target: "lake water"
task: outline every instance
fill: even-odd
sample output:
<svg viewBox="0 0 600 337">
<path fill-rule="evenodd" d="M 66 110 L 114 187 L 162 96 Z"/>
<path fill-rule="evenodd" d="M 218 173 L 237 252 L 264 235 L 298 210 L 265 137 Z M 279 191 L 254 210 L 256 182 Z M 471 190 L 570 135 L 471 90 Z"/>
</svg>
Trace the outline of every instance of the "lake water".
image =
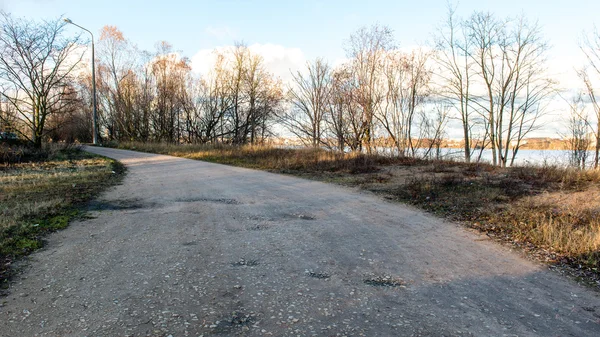
<svg viewBox="0 0 600 337">
<path fill-rule="evenodd" d="M 515 159 L 514 166 L 540 166 L 547 165 L 564 167 L 569 165 L 569 161 L 570 151 L 566 150 L 519 150 Z M 450 148 L 444 148 L 440 149 L 441 159 L 455 160 L 460 161 L 464 160 L 464 152 L 462 149 Z M 481 153 L 481 161 L 491 163 L 492 161 L 492 152 L 488 148 Z M 396 155 L 397 153 L 396 149 L 388 148 L 377 148 L 377 152 L 384 155 Z M 471 157 L 474 162 L 480 155 L 480 150 L 476 150 Z M 588 165 L 592 163 L 593 157 L 593 152 L 589 151 L 587 162 Z M 417 152 L 419 156 L 424 157 L 426 149 L 419 149 Z"/>
<path fill-rule="evenodd" d="M 513 166 L 543 166 L 545 165 L 565 167 L 569 165 L 570 150 L 526 150 L 519 150 L 515 159 Z M 450 148 L 440 148 L 440 154 L 442 159 L 462 161 L 464 158 L 464 152 L 462 149 Z M 383 155 L 397 155 L 398 151 L 394 148 L 389 148 L 377 147 L 376 152 Z M 492 152 L 488 148 L 481 153 L 481 161 L 491 163 L 492 161 Z M 590 168 L 593 161 L 594 155 L 593 151 L 589 151 L 586 163 Z M 481 150 L 476 150 L 471 157 L 474 162 L 479 155 Z M 295 146 L 285 145 L 278 147 L 285 148 L 303 148 L 303 146 Z M 418 149 L 417 154 L 422 157 L 425 153 L 426 149 Z M 345 151 L 350 152 L 349 147 Z"/>
<path fill-rule="evenodd" d="M 530 165 L 539 166 L 545 165 L 568 166 L 569 164 L 570 151 L 566 150 L 519 150 L 515 159 L 514 166 L 526 166 Z M 460 160 L 464 159 L 464 151 L 460 149 L 449 149 L 445 148 L 441 150 L 441 156 L 445 159 L 451 159 Z M 492 163 L 492 154 L 491 150 L 484 150 L 481 156 L 482 161 Z M 591 163 L 593 159 L 593 153 L 590 151 L 586 162 Z M 479 149 L 472 156 L 473 160 L 479 156 Z"/>
</svg>

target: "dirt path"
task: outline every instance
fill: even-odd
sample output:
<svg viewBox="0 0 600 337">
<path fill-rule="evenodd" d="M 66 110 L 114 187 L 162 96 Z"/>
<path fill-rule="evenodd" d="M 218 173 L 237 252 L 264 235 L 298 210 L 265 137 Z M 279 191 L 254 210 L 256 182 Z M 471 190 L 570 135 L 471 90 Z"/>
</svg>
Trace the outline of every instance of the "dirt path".
<svg viewBox="0 0 600 337">
<path fill-rule="evenodd" d="M 34 254 L 23 275 L 15 282 L 8 297 L 0 299 L 0 336 L 214 336 L 430 336 L 600 336 L 600 298 L 597 294 L 555 274 L 482 237 L 411 208 L 337 186 L 290 177 L 184 159 L 110 149 L 92 148 L 88 151 L 119 159 L 130 169 L 123 184 L 104 194 L 93 206 L 93 219 L 73 223 L 68 229 L 50 236 L 48 247 Z"/>
</svg>

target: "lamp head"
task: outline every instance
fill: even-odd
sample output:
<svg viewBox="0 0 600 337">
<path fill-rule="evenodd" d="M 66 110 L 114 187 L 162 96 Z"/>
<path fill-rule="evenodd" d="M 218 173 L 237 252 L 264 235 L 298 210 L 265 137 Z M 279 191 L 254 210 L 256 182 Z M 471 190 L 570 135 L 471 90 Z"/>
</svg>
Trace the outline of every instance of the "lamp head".
<svg viewBox="0 0 600 337">
<path fill-rule="evenodd" d="M 64 20 L 67 24 L 68 23 L 72 24 L 73 23 L 72 20 L 71 20 L 68 18 L 64 18 Z"/>
</svg>

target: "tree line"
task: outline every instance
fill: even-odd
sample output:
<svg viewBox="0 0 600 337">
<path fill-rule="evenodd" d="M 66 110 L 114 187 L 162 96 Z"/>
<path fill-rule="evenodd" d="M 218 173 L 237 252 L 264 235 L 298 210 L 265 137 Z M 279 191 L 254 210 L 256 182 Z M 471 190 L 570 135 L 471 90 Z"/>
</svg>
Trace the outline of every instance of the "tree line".
<svg viewBox="0 0 600 337">
<path fill-rule="evenodd" d="M 267 70 L 264 59 L 242 43 L 215 52 L 215 62 L 207 73 L 199 75 L 192 72 L 190 60 L 182 57 L 166 42 L 159 42 L 153 52 L 140 50 L 114 26 L 104 26 L 97 41 L 96 76 L 99 122 L 103 141 L 157 141 L 177 143 L 199 143 L 260 144 L 282 132 L 292 134 L 306 145 L 340 151 L 376 152 L 385 150 L 399 156 L 428 157 L 439 156 L 442 141 L 447 135 L 449 123 L 460 124 L 465 162 L 479 161 L 484 150 L 491 150 L 493 165 L 511 166 L 526 137 L 543 126 L 539 118 L 548 112 L 548 106 L 559 92 L 558 83 L 548 74 L 547 63 L 549 48 L 538 24 L 524 17 L 502 18 L 487 12 L 475 12 L 461 19 L 450 6 L 446 18 L 434 34 L 435 45 L 425 48 L 402 50 L 389 27 L 378 25 L 360 28 L 345 41 L 346 61 L 335 67 L 320 57 L 307 63 L 303 69 L 293 72 L 291 83 L 285 83 Z M 2 12 L 0 38 L 0 129 L 13 130 L 39 147 L 43 139 L 89 141 L 91 137 L 91 73 L 83 67 L 85 52 L 81 36 L 66 36 L 62 20 L 36 22 L 15 18 Z M 570 103 L 567 120 L 573 164 L 585 168 L 589 148 L 595 143 L 593 166 L 598 167 L 600 147 L 600 113 L 597 84 L 600 79 L 600 34 L 594 33 L 581 43 L 581 48 L 589 64 L 578 71 L 583 89 Z"/>
<path fill-rule="evenodd" d="M 240 44 L 217 55 L 217 61 L 210 73 L 200 77 L 193 74 L 189 60 L 178 55 L 167 42 L 161 42 L 154 53 L 140 52 L 122 34 L 116 27 L 103 27 L 99 41 L 98 74 L 99 110 L 106 140 L 127 140 L 202 143 L 226 142 L 233 144 L 258 144 L 273 135 L 272 129 L 275 117 L 283 107 L 284 97 L 281 81 L 265 69 L 264 60 L 251 52 L 247 46 Z"/>
</svg>

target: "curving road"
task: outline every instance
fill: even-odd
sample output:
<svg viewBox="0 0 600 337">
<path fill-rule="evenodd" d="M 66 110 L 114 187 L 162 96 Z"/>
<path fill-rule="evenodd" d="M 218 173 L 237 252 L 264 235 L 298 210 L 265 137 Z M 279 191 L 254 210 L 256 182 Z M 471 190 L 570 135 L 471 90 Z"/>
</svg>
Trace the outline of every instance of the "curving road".
<svg viewBox="0 0 600 337">
<path fill-rule="evenodd" d="M 578 285 L 478 235 L 407 206 L 388 202 L 356 190 L 275 174 L 165 156 L 92 147 L 86 150 L 122 161 L 129 169 L 123 184 L 105 193 L 90 206 L 92 218 L 71 224 L 69 228 L 51 236 L 46 248 L 32 255 L 23 273 L 15 282 L 8 297 L 0 298 L 0 336 L 407 336 L 600 336 L 600 298 L 597 293 Z"/>
</svg>

